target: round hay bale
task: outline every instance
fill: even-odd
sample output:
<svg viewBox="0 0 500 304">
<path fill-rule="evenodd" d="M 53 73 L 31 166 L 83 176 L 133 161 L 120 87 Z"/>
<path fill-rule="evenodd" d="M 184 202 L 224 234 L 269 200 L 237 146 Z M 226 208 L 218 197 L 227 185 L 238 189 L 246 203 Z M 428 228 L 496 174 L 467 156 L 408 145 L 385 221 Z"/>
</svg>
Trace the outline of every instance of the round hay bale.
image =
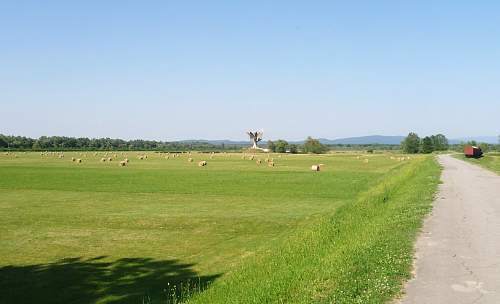
<svg viewBox="0 0 500 304">
<path fill-rule="evenodd" d="M 205 161 L 200 161 L 198 164 L 199 167 L 203 167 L 207 165 L 207 162 Z"/>
<path fill-rule="evenodd" d="M 312 165 L 311 168 L 312 171 L 318 171 L 316 172 L 320 171 L 321 166 L 319 165 Z"/>
</svg>

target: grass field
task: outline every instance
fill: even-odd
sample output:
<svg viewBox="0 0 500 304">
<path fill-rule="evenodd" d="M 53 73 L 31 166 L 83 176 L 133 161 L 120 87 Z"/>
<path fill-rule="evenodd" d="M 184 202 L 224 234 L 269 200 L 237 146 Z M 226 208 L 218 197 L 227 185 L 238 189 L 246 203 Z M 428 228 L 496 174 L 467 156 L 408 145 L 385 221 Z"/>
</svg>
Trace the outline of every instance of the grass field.
<svg viewBox="0 0 500 304">
<path fill-rule="evenodd" d="M 500 152 L 491 152 L 489 153 L 485 153 L 484 156 L 478 159 L 470 158 L 466 158 L 464 155 L 460 154 L 456 154 L 455 157 L 484 167 L 485 168 L 489 169 L 499 174 L 500 174 Z"/>
<path fill-rule="evenodd" d="M 242 158 L 242 154 L 218 154 L 211 160 L 209 155 L 193 154 L 194 162 L 187 162 L 188 155 L 167 159 L 161 154 L 149 152 L 146 160 L 138 160 L 139 152 L 119 153 L 113 162 L 99 162 L 104 153 L 65 153 L 65 158 L 37 153 L 0 155 L 0 303 L 168 303 L 171 293 L 190 293 L 192 289 L 203 289 L 213 282 L 207 290 L 192 298 L 192 302 L 208 303 L 323 302 L 368 299 L 373 303 L 395 296 L 410 270 L 412 241 L 424 214 L 428 211 L 439 173 L 436 163 L 427 155 L 400 162 L 385 154 L 360 156 L 346 153 L 319 156 L 299 155 L 273 155 L 275 167 Z M 323 163 L 322 172 L 310 172 L 310 165 Z M 127 167 L 118 167 L 118 161 L 127 157 L 131 160 Z M 208 162 L 207 167 L 198 167 L 197 162 L 202 159 Z M 71 157 L 82 158 L 82 163 L 71 162 Z M 355 276 L 360 277 L 356 284 L 351 281 Z M 256 155 L 263 160 L 268 155 Z"/>
</svg>

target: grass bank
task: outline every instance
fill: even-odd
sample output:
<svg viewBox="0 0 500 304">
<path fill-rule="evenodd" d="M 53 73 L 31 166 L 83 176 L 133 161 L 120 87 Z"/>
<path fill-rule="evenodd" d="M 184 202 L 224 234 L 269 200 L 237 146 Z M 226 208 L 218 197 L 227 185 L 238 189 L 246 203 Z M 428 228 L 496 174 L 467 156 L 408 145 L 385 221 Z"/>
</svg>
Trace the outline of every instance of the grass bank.
<svg viewBox="0 0 500 304">
<path fill-rule="evenodd" d="M 484 156 L 478 159 L 472 158 L 467 158 L 463 155 L 461 154 L 457 154 L 453 156 L 457 158 L 474 164 L 479 165 L 485 168 L 493 171 L 497 173 L 498 174 L 500 174 L 500 152 L 491 152 L 493 153 L 488 153 L 484 154 Z"/>
<path fill-rule="evenodd" d="M 256 255 L 241 266 L 214 283 L 208 290 L 193 297 L 188 303 L 384 303 L 400 293 L 403 282 L 410 277 L 413 252 L 413 244 L 424 217 L 430 210 L 433 197 L 439 181 L 440 169 L 433 157 L 427 157 L 416 160 L 405 166 L 394 168 L 383 182 L 364 192 L 356 202 L 339 207 L 334 214 L 317 219 L 290 237 L 285 244 Z"/>
</svg>

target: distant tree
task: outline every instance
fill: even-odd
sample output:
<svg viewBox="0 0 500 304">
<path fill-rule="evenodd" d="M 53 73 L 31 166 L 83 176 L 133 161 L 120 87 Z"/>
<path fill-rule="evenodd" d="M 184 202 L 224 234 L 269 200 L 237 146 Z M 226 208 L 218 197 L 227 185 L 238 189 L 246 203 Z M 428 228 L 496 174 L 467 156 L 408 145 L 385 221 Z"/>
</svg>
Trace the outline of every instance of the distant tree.
<svg viewBox="0 0 500 304">
<path fill-rule="evenodd" d="M 38 140 L 37 140 L 33 143 L 32 148 L 34 150 L 40 150 L 41 148 L 40 144 Z"/>
<path fill-rule="evenodd" d="M 289 145 L 289 147 L 290 153 L 294 154 L 298 153 L 298 146 L 296 144 L 293 144 Z"/>
<path fill-rule="evenodd" d="M 422 143 L 422 153 L 432 153 L 434 150 L 433 140 L 428 136 L 427 136 L 423 138 Z"/>
<path fill-rule="evenodd" d="M 407 137 L 406 137 L 402 143 L 402 148 L 405 153 L 409 153 L 414 154 L 412 153 L 417 153 L 420 151 L 421 141 L 419 137 L 416 133 L 410 132 Z"/>
<path fill-rule="evenodd" d="M 280 139 L 275 142 L 275 146 L 276 146 L 275 152 L 280 153 L 285 153 L 287 151 L 288 145 L 289 145 L 287 141 L 283 140 Z"/>
<path fill-rule="evenodd" d="M 274 142 L 270 140 L 268 140 L 267 144 L 267 148 L 272 152 L 276 152 L 276 146 Z"/>
<path fill-rule="evenodd" d="M 491 147 L 490 144 L 486 143 L 479 143 L 479 147 L 480 147 L 483 153 L 485 153 L 491 151 Z"/>
<path fill-rule="evenodd" d="M 328 151 L 328 147 L 320 143 L 319 140 L 308 137 L 304 143 L 303 148 L 304 152 L 306 153 L 310 153 L 319 154 L 325 153 Z"/>
<path fill-rule="evenodd" d="M 435 151 L 443 151 L 448 150 L 449 146 L 448 140 L 445 135 L 441 134 L 436 134 L 438 135 L 432 135 L 431 138 L 433 146 Z"/>
<path fill-rule="evenodd" d="M 8 143 L 6 139 L 5 139 L 3 135 L 0 135 L 0 148 L 6 148 L 8 147 Z"/>
</svg>

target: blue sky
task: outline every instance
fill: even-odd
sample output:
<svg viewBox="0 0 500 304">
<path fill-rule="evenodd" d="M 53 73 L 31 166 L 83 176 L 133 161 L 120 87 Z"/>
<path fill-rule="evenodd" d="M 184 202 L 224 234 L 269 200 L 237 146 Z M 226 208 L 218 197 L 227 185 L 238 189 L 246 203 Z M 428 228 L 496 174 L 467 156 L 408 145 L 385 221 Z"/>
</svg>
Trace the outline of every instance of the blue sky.
<svg viewBox="0 0 500 304">
<path fill-rule="evenodd" d="M 264 129 L 267 138 L 302 139 L 309 135 L 330 138 L 375 134 L 400 135 L 413 131 L 423 135 L 441 132 L 451 137 L 500 134 L 500 2 L 496 1 L 66 1 L 22 1 L 0 1 L 0 133 L 31 136 L 52 135 L 157 139 L 168 140 L 201 138 L 210 139 L 244 139 L 246 129 Z"/>
</svg>

